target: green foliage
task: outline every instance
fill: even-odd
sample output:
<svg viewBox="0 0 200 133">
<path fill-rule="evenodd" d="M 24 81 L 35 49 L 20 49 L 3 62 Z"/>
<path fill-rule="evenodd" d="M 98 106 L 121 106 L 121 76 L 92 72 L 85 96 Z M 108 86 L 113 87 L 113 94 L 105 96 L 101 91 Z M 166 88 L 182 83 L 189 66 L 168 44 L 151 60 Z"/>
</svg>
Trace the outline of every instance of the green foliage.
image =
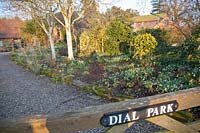
<svg viewBox="0 0 200 133">
<path fill-rule="evenodd" d="M 155 37 L 157 42 L 158 42 L 158 44 L 162 43 L 161 44 L 165 43 L 166 45 L 167 41 L 166 38 L 167 40 L 166 35 L 168 31 L 167 31 L 163 29 L 157 29 L 159 28 L 155 29 L 145 29 L 138 32 L 141 33 L 148 33 Z"/>
<path fill-rule="evenodd" d="M 104 76 L 106 76 L 102 81 L 102 82 L 106 87 L 110 88 L 114 88 L 123 83 L 124 87 L 128 90 L 129 89 L 134 89 L 133 87 L 134 83 L 140 82 L 147 90 L 151 90 L 154 89 L 160 92 L 171 92 L 180 90 L 194 87 L 198 85 L 198 78 L 200 74 L 198 67 L 191 66 L 175 65 L 170 64 L 170 65 L 165 66 L 160 70 L 159 71 L 152 67 L 147 68 L 145 67 L 135 67 L 135 65 L 130 65 L 130 67 L 123 68 L 121 71 L 118 71 L 112 74 L 106 75 Z M 114 69 L 112 66 L 112 70 Z"/>
<path fill-rule="evenodd" d="M 102 81 L 106 87 L 111 88 L 116 86 L 122 82 L 123 81 L 127 82 L 126 83 L 125 87 L 126 86 L 128 88 L 133 87 L 129 85 L 132 84 L 134 84 L 134 81 L 145 81 L 151 74 L 152 76 L 153 70 L 152 68 L 141 68 L 143 67 L 137 68 L 135 67 L 133 68 L 134 67 L 130 68 L 126 70 L 127 69 L 117 72 L 116 72 L 112 74 L 108 77 L 102 80 Z"/>
<path fill-rule="evenodd" d="M 40 73 L 42 75 L 44 75 L 48 77 L 52 77 L 53 69 L 51 68 L 46 64 L 42 64 L 41 70 Z"/>
<path fill-rule="evenodd" d="M 188 57 L 188 56 L 193 54 L 197 49 L 198 47 L 198 43 L 196 39 L 192 38 L 188 38 L 188 40 L 187 38 L 181 46 L 182 47 L 182 51 L 180 51 L 183 58 L 184 57 Z"/>
<path fill-rule="evenodd" d="M 197 57 L 198 59 L 196 60 L 199 60 L 200 58 L 198 57 L 199 55 L 199 51 L 198 48 L 200 45 L 200 26 L 198 26 L 192 33 L 191 37 L 187 38 L 182 44 L 181 47 L 182 51 L 181 49 L 180 53 L 182 57 L 187 57 L 185 58 L 191 59 L 193 55 L 194 58 L 197 54 L 198 55 Z"/>
<path fill-rule="evenodd" d="M 81 34 L 80 41 L 80 49 L 81 55 L 89 55 L 94 51 L 96 51 L 98 53 L 106 53 L 110 55 L 116 55 L 128 51 L 130 46 L 128 44 L 133 41 L 133 36 L 132 29 L 120 19 L 115 19 L 117 20 L 112 21 L 110 25 L 107 28 L 103 26 L 99 27 L 95 27 L 88 31 L 86 31 Z"/>
<path fill-rule="evenodd" d="M 74 74 L 76 72 L 81 72 L 88 71 L 88 64 L 86 62 L 79 60 L 75 60 L 73 61 L 69 61 L 66 65 L 65 69 L 68 75 L 69 74 Z"/>
<path fill-rule="evenodd" d="M 107 33 L 107 41 L 105 45 L 105 52 L 111 55 L 117 55 L 121 53 L 126 52 L 126 47 L 124 52 L 123 48 L 125 44 L 126 45 L 130 44 L 133 40 L 133 33 L 131 27 L 130 27 L 121 20 L 119 19 L 115 19 L 117 20 L 112 21 L 110 25 L 109 26 L 106 31 Z M 121 47 L 122 49 L 119 48 Z"/>
<path fill-rule="evenodd" d="M 197 67 L 193 67 L 191 70 L 191 66 L 173 65 L 172 64 L 164 67 L 158 72 L 157 73 L 155 77 L 153 77 L 147 81 L 144 82 L 144 84 L 148 84 L 147 83 L 155 86 L 162 92 L 171 92 L 180 90 L 184 89 L 191 88 L 198 85 L 199 70 Z"/>
<path fill-rule="evenodd" d="M 47 37 L 42 28 L 33 20 L 27 20 L 29 21 L 25 21 L 25 24 L 23 28 L 21 29 L 22 37 L 25 41 L 27 43 L 32 43 L 30 42 L 34 41 L 34 39 L 41 42 L 42 44 L 46 44 L 47 40 Z"/>
<path fill-rule="evenodd" d="M 36 30 L 37 30 L 36 27 L 36 23 L 33 21 L 26 21 L 25 24 L 24 28 L 22 28 L 22 32 L 28 33 L 31 34 L 35 34 Z"/>
<path fill-rule="evenodd" d="M 129 43 L 132 42 L 133 38 L 132 28 L 130 26 L 132 23 L 132 17 L 139 14 L 134 10 L 128 9 L 125 11 L 117 7 L 112 7 L 112 9 L 108 10 L 107 11 L 104 15 L 99 15 L 97 12 L 95 17 L 95 18 L 98 17 L 97 22 L 92 22 L 93 24 L 98 25 L 98 26 L 89 27 L 90 29 L 88 31 L 84 31 L 81 35 L 80 40 L 80 55 L 90 55 L 94 50 L 98 53 L 108 54 L 111 55 L 115 55 L 129 51 Z M 89 16 L 94 15 L 95 11 L 86 15 L 86 20 L 91 19 Z M 89 22 L 89 26 L 90 26 L 91 21 L 87 21 L 88 24 Z M 88 10 L 94 10 L 95 6 L 93 8 Z"/>
<path fill-rule="evenodd" d="M 92 93 L 96 95 L 107 99 L 113 102 L 125 101 L 123 100 L 127 99 L 132 99 L 132 97 L 126 96 L 121 97 L 123 96 L 121 96 L 119 97 L 111 95 L 109 89 L 101 86 L 95 85 L 89 85 L 82 88 L 82 89 L 87 92 L 90 93 Z"/>
<path fill-rule="evenodd" d="M 99 6 L 98 5 L 97 1 L 93 1 L 92 4 L 90 0 L 82 0 L 83 6 L 85 11 L 84 12 L 84 18 L 83 18 L 86 23 L 87 21 L 87 26 L 90 27 L 94 27 L 100 23 L 99 21 L 101 20 L 101 15 L 98 9 Z"/>
<path fill-rule="evenodd" d="M 52 66 L 52 64 L 50 56 L 50 49 L 41 48 L 33 47 L 28 47 L 30 48 L 22 49 L 21 49 L 12 53 L 10 58 L 18 64 L 23 66 L 32 72 L 38 75 L 38 74 L 47 76 L 51 78 L 54 82 L 59 83 L 65 83 L 69 85 L 71 85 L 73 82 L 75 74 L 76 75 L 78 75 L 80 79 L 82 75 L 87 75 L 89 74 L 88 65 L 87 63 L 81 60 L 77 60 L 71 61 L 67 60 L 66 61 L 64 57 L 58 57 L 58 61 L 56 66 Z M 58 45 L 57 48 L 58 49 L 62 46 Z"/>
<path fill-rule="evenodd" d="M 200 26 L 196 26 L 192 32 L 192 36 L 199 42 L 200 42 Z"/>
<path fill-rule="evenodd" d="M 87 92 L 91 93 L 91 92 L 99 96 L 104 97 L 109 97 L 110 93 L 109 95 L 109 90 L 106 88 L 99 86 L 91 85 L 89 85 L 82 88 L 82 89 L 86 91 Z"/>
<path fill-rule="evenodd" d="M 134 41 L 134 45 L 133 43 L 134 49 L 134 56 L 143 57 L 144 55 L 151 54 L 154 49 L 155 49 L 158 44 L 156 40 L 151 34 L 147 33 L 143 34 L 141 34 L 137 35 Z"/>
<path fill-rule="evenodd" d="M 166 49 L 168 40 L 168 35 L 170 32 L 163 29 L 146 29 L 139 31 L 140 35 L 142 33 L 148 33 L 155 37 L 156 40 L 158 44 L 155 50 L 156 53 L 161 53 Z"/>
<path fill-rule="evenodd" d="M 95 52 L 100 53 L 104 53 L 104 46 L 107 34 L 106 36 L 106 30 L 104 26 L 98 27 L 100 26 L 96 27 L 95 27 L 88 31 L 86 31 L 81 34 L 80 41 L 80 55 L 84 56 L 87 55 L 87 56 L 91 54 L 91 53 L 95 51 Z"/>
<path fill-rule="evenodd" d="M 23 51 L 23 54 L 22 52 L 18 53 L 14 53 L 12 54 L 12 58 L 16 63 L 24 66 L 33 72 L 33 73 L 38 74 L 40 73 L 41 65 L 38 61 L 38 58 L 40 58 L 40 56 L 38 56 L 36 52 L 32 49 L 27 50 L 29 51 Z"/>
<path fill-rule="evenodd" d="M 24 60 L 25 60 L 23 56 L 20 54 L 16 52 L 12 52 L 10 58 L 14 61 L 15 61 L 16 64 L 23 65 L 24 64 Z"/>
</svg>

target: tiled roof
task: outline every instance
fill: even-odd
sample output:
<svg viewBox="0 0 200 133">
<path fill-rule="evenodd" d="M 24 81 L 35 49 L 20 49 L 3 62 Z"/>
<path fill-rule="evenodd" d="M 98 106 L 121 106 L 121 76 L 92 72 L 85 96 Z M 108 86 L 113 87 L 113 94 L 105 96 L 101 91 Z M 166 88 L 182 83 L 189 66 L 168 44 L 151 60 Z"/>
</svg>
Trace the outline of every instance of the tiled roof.
<svg viewBox="0 0 200 133">
<path fill-rule="evenodd" d="M 0 19 L 0 39 L 16 39 L 21 38 L 20 31 L 21 28 L 23 27 L 24 23 L 22 20 L 18 19 L 14 18 L 16 19 Z"/>
<path fill-rule="evenodd" d="M 142 29 L 152 29 L 156 27 L 162 20 L 164 15 L 162 14 L 159 14 L 155 15 L 149 15 L 141 16 L 137 16 L 133 18 L 133 22 L 132 26 L 134 29 L 134 31 L 138 31 Z"/>
</svg>

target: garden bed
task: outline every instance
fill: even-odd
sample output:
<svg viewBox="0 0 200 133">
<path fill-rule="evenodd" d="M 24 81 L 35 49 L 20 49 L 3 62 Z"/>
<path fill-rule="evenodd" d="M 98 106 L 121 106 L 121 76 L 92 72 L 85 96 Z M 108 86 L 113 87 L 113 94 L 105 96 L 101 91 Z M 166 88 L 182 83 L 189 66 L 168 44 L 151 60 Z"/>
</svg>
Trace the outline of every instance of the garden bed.
<svg viewBox="0 0 200 133">
<path fill-rule="evenodd" d="M 169 46 L 165 51 L 159 54 L 154 55 L 151 59 L 137 59 L 133 58 L 129 55 L 108 56 L 104 55 L 100 55 L 94 54 L 89 57 L 81 58 L 77 58 L 73 61 L 69 61 L 66 56 L 58 55 L 56 65 L 52 67 L 50 56 L 49 49 L 41 49 L 21 50 L 23 51 L 18 50 L 12 53 L 11 57 L 16 63 L 21 65 L 38 75 L 50 77 L 54 82 L 72 85 L 76 79 L 86 84 L 80 88 L 90 93 L 93 93 L 97 95 L 107 99 L 111 101 L 120 101 L 148 96 L 191 88 L 199 85 L 199 72 L 200 74 L 198 58 L 193 58 L 193 60 L 189 60 L 188 58 L 184 58 L 177 54 L 179 47 L 173 47 Z M 199 117 L 198 108 L 196 109 L 190 110 L 190 112 L 196 112 L 194 117 Z"/>
</svg>

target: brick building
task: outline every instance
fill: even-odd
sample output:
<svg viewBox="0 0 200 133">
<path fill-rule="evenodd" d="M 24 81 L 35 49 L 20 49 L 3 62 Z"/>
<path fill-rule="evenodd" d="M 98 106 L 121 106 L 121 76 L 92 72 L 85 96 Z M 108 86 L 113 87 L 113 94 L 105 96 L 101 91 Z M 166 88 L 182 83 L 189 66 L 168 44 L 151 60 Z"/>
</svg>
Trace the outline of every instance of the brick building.
<svg viewBox="0 0 200 133">
<path fill-rule="evenodd" d="M 138 31 L 144 29 L 156 29 L 154 28 L 168 29 L 172 28 L 172 22 L 168 18 L 161 14 L 157 15 L 151 15 L 141 16 L 137 16 L 133 18 L 134 24 L 133 22 L 132 26 L 134 30 L 134 31 Z"/>
<path fill-rule="evenodd" d="M 6 44 L 4 43 L 12 45 L 13 43 L 17 43 L 17 42 L 19 43 L 21 39 L 21 36 L 20 31 L 23 26 L 24 26 L 24 22 L 18 18 L 6 19 L 8 18 L 3 18 L 1 19 L 0 20 L 0 37 L 1 45 L 2 45 Z"/>
</svg>

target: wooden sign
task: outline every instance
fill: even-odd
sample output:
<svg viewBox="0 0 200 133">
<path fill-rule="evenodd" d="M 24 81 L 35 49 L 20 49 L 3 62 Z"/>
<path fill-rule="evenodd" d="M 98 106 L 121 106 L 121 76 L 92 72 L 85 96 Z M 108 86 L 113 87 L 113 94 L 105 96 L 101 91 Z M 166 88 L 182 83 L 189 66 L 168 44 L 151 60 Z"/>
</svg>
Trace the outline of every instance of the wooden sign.
<svg viewBox="0 0 200 133">
<path fill-rule="evenodd" d="M 169 113 L 176 111 L 178 107 L 178 105 L 177 101 L 170 101 L 168 102 L 163 103 L 147 106 L 146 106 L 138 108 L 129 109 L 121 111 L 109 113 L 104 114 L 100 121 L 101 125 L 103 125 L 105 127 L 110 127 L 112 126 L 126 123 L 138 120 L 152 117 Z"/>
</svg>

